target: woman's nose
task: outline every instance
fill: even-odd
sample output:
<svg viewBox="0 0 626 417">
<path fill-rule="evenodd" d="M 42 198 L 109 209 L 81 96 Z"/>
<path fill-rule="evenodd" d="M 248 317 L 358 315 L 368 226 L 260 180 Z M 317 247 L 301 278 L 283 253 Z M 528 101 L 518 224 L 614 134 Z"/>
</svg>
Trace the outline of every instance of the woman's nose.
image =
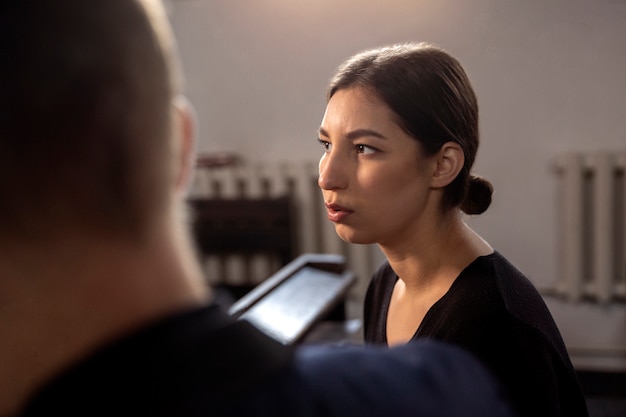
<svg viewBox="0 0 626 417">
<path fill-rule="evenodd" d="M 342 162 L 337 154 L 331 151 L 323 154 L 319 163 L 319 171 L 318 184 L 321 189 L 326 190 L 341 189 L 346 187 L 347 183 L 347 179 L 345 174 L 346 164 Z"/>
</svg>

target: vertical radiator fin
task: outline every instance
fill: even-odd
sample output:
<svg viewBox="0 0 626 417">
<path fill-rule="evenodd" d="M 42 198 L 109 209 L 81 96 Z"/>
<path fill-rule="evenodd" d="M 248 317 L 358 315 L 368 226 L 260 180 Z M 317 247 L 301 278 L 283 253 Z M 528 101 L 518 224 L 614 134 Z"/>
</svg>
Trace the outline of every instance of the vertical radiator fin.
<svg viewBox="0 0 626 417">
<path fill-rule="evenodd" d="M 557 293 L 572 301 L 587 299 L 602 303 L 626 299 L 626 191 L 625 171 L 626 167 L 626 152 L 591 152 L 587 153 L 570 153 L 557 158 L 556 165 L 561 195 L 558 202 L 558 216 L 560 220 L 559 244 L 561 251 L 561 267 L 559 279 L 554 289 Z"/>
</svg>

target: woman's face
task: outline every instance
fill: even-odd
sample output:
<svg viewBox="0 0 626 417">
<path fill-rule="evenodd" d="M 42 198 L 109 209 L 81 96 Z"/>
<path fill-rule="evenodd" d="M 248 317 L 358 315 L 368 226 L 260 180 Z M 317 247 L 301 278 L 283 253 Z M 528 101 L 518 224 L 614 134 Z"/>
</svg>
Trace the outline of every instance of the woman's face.
<svg viewBox="0 0 626 417">
<path fill-rule="evenodd" d="M 395 121 L 394 113 L 379 98 L 359 87 L 337 91 L 329 101 L 319 132 L 319 139 L 325 150 L 319 164 L 319 176 L 318 183 L 322 191 L 329 219 L 334 223 L 337 234 L 345 241 L 366 244 L 372 243 L 389 244 L 407 238 L 420 230 L 420 223 L 429 220 L 424 218 L 425 208 L 430 196 L 429 176 L 435 167 L 433 159 L 422 158 L 419 143 L 405 132 Z"/>
</svg>

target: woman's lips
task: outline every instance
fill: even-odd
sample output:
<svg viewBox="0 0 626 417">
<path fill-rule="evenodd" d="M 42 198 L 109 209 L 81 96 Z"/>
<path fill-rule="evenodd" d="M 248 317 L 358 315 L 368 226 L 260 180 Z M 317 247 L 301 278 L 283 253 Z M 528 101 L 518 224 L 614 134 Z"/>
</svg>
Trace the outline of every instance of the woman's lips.
<svg viewBox="0 0 626 417">
<path fill-rule="evenodd" d="M 353 213 L 353 211 L 337 204 L 331 203 L 327 203 L 325 204 L 327 211 L 327 216 L 330 221 L 337 223 L 341 222 L 351 214 Z"/>
</svg>

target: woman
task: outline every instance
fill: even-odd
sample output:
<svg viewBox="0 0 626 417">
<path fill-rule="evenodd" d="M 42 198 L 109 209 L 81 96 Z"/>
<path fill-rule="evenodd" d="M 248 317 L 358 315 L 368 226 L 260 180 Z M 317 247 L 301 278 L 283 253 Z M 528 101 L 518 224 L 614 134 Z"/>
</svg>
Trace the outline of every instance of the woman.
<svg viewBox="0 0 626 417">
<path fill-rule="evenodd" d="M 492 188 L 489 182 L 470 173 L 478 147 L 478 105 L 471 84 L 459 62 L 441 49 L 427 44 L 404 44 L 361 52 L 342 64 L 330 84 L 326 111 L 319 132 L 319 139 L 325 151 L 320 161 L 319 180 L 328 214 L 339 236 L 347 242 L 362 244 L 377 243 L 388 260 L 374 274 L 366 295 L 364 321 L 366 342 L 393 345 L 421 338 L 433 338 L 461 346 L 474 353 L 499 379 L 507 391 L 513 404 L 522 416 L 587 416 L 585 401 L 559 331 L 541 297 L 528 279 L 463 222 L 462 213 L 473 215 L 483 213 L 491 203 Z"/>
</svg>

